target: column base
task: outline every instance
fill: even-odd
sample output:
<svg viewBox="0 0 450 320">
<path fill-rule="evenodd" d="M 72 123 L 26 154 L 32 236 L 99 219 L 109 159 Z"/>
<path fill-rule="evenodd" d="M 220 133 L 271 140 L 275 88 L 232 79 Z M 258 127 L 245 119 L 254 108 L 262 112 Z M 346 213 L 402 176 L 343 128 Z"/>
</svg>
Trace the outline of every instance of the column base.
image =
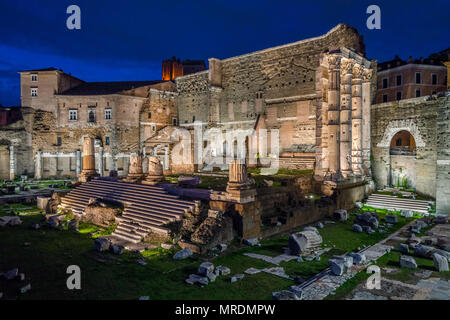
<svg viewBox="0 0 450 320">
<path fill-rule="evenodd" d="M 163 175 L 157 176 L 153 176 L 147 175 L 145 179 L 146 180 L 142 180 L 141 183 L 147 185 L 156 185 L 164 181 L 164 177 Z"/>
<path fill-rule="evenodd" d="M 129 173 L 125 179 L 122 180 L 125 182 L 129 182 L 133 183 L 141 181 L 144 177 L 144 174 L 142 173 Z"/>
<path fill-rule="evenodd" d="M 85 183 L 92 180 L 94 178 L 99 177 L 99 174 L 94 170 L 84 170 L 79 174 L 78 179 L 78 181 L 82 183 Z"/>
</svg>

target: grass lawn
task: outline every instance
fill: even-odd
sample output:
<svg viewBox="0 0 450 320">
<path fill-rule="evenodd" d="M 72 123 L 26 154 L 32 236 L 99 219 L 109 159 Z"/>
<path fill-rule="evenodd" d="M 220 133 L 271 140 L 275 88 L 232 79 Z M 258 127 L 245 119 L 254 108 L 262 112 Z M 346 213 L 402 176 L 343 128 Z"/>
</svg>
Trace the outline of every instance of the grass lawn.
<svg viewBox="0 0 450 320">
<path fill-rule="evenodd" d="M 203 258 L 195 256 L 189 259 L 178 261 L 171 259 L 175 250 L 170 251 L 159 248 L 143 252 L 142 254 L 127 252 L 119 256 L 106 253 L 98 253 L 93 250 L 93 244 L 92 233 L 100 231 L 97 227 L 87 224 L 80 224 L 80 232 L 50 229 L 30 230 L 27 225 L 42 219 L 42 214 L 21 216 L 23 224 L 18 226 L 1 228 L 0 233 L 2 244 L 0 248 L 0 271 L 6 271 L 15 267 L 25 274 L 33 289 L 20 297 L 17 293 L 17 283 L 1 280 L 0 285 L 7 286 L 4 291 L 5 298 L 34 299 L 135 299 L 144 295 L 154 299 L 271 299 L 271 292 L 287 289 L 296 282 L 265 273 L 246 275 L 243 279 L 231 284 L 229 279 L 233 274 L 242 273 L 248 268 L 252 267 L 261 269 L 275 266 L 264 261 L 244 256 L 243 253 L 250 252 L 268 255 L 273 257 L 283 253 L 283 248 L 287 246 L 288 235 L 280 235 L 262 242 L 260 247 L 240 247 L 237 243 L 231 244 L 227 253 L 211 259 L 215 266 L 222 265 L 231 268 L 231 276 L 219 276 L 216 281 L 204 287 L 187 285 L 184 281 L 190 273 L 195 273 Z M 371 235 L 354 233 L 350 230 L 354 216 L 344 223 L 326 224 L 324 228 L 319 230 L 324 240 L 324 246 L 331 247 L 331 251 L 323 254 L 320 261 L 301 262 L 293 261 L 281 263 L 287 274 L 301 276 L 306 279 L 323 270 L 328 264 L 328 259 L 333 255 L 356 250 L 359 247 L 376 243 L 388 235 L 376 233 Z M 77 265 L 81 267 L 82 290 L 67 290 L 66 285 L 66 268 L 70 265 Z M 399 216 L 399 223 L 389 231 L 392 232 L 410 220 Z M 146 259 L 147 265 L 141 265 L 136 261 L 142 258 Z M 112 230 L 104 230 L 102 234 L 107 234 Z"/>
</svg>

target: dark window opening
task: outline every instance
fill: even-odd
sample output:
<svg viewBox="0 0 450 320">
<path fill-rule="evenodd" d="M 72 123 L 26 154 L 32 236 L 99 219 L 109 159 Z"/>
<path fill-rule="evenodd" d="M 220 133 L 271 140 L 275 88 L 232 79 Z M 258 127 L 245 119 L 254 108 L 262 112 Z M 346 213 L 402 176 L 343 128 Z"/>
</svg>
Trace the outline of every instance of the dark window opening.
<svg viewBox="0 0 450 320">
<path fill-rule="evenodd" d="M 107 137 L 105 139 L 105 144 L 108 145 L 110 144 L 110 139 L 111 138 Z"/>
<path fill-rule="evenodd" d="M 61 137 L 57 137 L 57 146 L 61 146 L 62 144 L 62 138 Z"/>
<path fill-rule="evenodd" d="M 389 95 L 385 94 L 383 96 L 383 102 L 388 102 L 388 96 Z"/>
<path fill-rule="evenodd" d="M 420 74 L 419 72 L 415 74 L 416 84 L 420 84 L 422 82 L 421 79 L 421 72 Z"/>
<path fill-rule="evenodd" d="M 88 117 L 88 122 L 95 122 L 95 111 L 93 110 L 89 110 Z"/>
<path fill-rule="evenodd" d="M 148 112 L 148 119 L 151 119 L 151 112 Z"/>
<path fill-rule="evenodd" d="M 382 81 L 382 87 L 384 88 L 388 88 L 388 79 L 386 78 L 385 77 Z"/>
<path fill-rule="evenodd" d="M 401 100 L 402 98 L 402 92 L 400 91 L 401 92 L 397 92 L 396 96 L 397 100 Z"/>
<path fill-rule="evenodd" d="M 401 86 L 402 84 L 402 77 L 401 75 L 397 75 L 396 78 L 396 84 L 397 86 Z"/>
<path fill-rule="evenodd" d="M 435 85 L 437 84 L 437 74 L 432 74 L 432 84 Z"/>
</svg>

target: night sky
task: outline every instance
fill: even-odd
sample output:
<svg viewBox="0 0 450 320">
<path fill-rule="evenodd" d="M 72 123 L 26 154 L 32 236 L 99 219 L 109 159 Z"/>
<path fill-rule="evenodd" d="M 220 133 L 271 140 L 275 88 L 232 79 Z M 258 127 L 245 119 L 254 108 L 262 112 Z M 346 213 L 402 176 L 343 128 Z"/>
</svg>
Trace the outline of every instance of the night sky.
<svg viewBox="0 0 450 320">
<path fill-rule="evenodd" d="M 368 58 L 383 61 L 391 59 L 397 54 L 406 60 L 411 54 L 415 59 L 450 47 L 450 0 L 408 1 L 325 1 L 291 1 L 239 0 L 217 1 L 211 0 L 157 1 L 151 0 L 103 1 L 97 0 L 83 1 L 75 0 L 41 1 L 0 0 L 0 103 L 4 106 L 20 105 L 19 70 L 55 67 L 86 81 L 140 80 L 161 79 L 161 60 L 175 56 L 185 59 L 225 58 L 321 35 L 339 23 L 346 23 L 354 27 L 363 35 Z M 81 7 L 81 30 L 67 30 L 66 25 L 66 9 L 71 3 Z M 381 30 L 369 30 L 366 26 L 366 9 L 371 3 L 381 7 Z"/>
</svg>

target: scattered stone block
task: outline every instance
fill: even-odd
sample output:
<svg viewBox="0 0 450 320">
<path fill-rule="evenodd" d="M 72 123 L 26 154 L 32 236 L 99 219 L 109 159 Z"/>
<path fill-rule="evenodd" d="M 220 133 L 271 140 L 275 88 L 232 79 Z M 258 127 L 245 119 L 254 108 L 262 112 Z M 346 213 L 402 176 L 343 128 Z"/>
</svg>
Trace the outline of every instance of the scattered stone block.
<svg viewBox="0 0 450 320">
<path fill-rule="evenodd" d="M 31 284 L 28 284 L 24 286 L 25 287 L 20 288 L 20 293 L 23 294 L 29 291 L 30 289 L 31 291 Z"/>
<path fill-rule="evenodd" d="M 365 213 L 357 215 L 356 216 L 354 223 L 363 226 L 369 226 L 373 229 L 374 229 L 378 228 L 379 224 L 378 219 L 373 215 L 367 212 L 365 212 Z"/>
<path fill-rule="evenodd" d="M 303 231 L 312 231 L 318 233 L 320 236 L 320 234 L 317 228 L 312 226 L 308 226 L 304 228 Z"/>
<path fill-rule="evenodd" d="M 341 209 L 337 210 L 335 210 L 333 214 L 334 219 L 338 221 L 346 221 L 348 218 L 348 214 L 347 210 Z"/>
<path fill-rule="evenodd" d="M 244 238 L 243 243 L 249 246 L 255 246 L 259 245 L 259 241 L 258 238 L 248 238 L 250 239 L 245 239 Z"/>
<path fill-rule="evenodd" d="M 410 256 L 402 255 L 400 257 L 399 263 L 400 261 L 400 266 L 404 268 L 416 269 L 418 267 L 416 262 L 414 258 Z"/>
<path fill-rule="evenodd" d="M 223 252 L 227 249 L 227 245 L 225 244 L 219 244 L 218 247 L 219 251 L 222 252 Z"/>
<path fill-rule="evenodd" d="M 18 280 L 20 281 L 24 281 L 25 279 L 25 274 L 23 273 L 19 273 L 17 277 Z"/>
<path fill-rule="evenodd" d="M 319 222 L 318 222 L 316 226 L 318 226 L 316 227 L 320 229 L 324 228 L 324 227 L 323 223 Z"/>
<path fill-rule="evenodd" d="M 42 210 L 46 211 L 48 206 L 49 200 L 50 202 L 51 197 L 38 196 L 37 199 L 37 207 Z"/>
<path fill-rule="evenodd" d="M 261 270 L 251 267 L 244 271 L 244 273 L 249 274 L 256 274 L 260 272 L 261 272 Z"/>
<path fill-rule="evenodd" d="M 360 253 L 350 253 L 349 256 L 352 257 L 354 265 L 355 264 L 360 265 L 365 263 L 366 261 L 366 256 L 364 254 Z"/>
<path fill-rule="evenodd" d="M 363 207 L 363 203 L 361 202 L 356 202 L 355 205 L 356 208 L 361 209 Z"/>
<path fill-rule="evenodd" d="M 173 257 L 173 259 L 178 260 L 185 259 L 193 255 L 192 250 L 188 247 L 185 248 L 177 252 Z"/>
<path fill-rule="evenodd" d="M 124 247 L 119 245 L 110 245 L 110 250 L 113 254 L 120 255 L 124 252 Z"/>
<path fill-rule="evenodd" d="M 291 255 L 298 255 L 306 253 L 310 253 L 315 250 L 319 248 L 323 241 L 322 238 L 317 231 L 304 231 L 295 233 L 290 235 L 288 243 L 289 249 Z"/>
<path fill-rule="evenodd" d="M 391 224 L 396 224 L 398 221 L 398 216 L 394 214 L 392 215 L 386 215 L 385 219 L 386 221 L 386 223 Z"/>
<path fill-rule="evenodd" d="M 297 258 L 297 262 L 304 262 L 303 258 L 301 256 Z"/>
<path fill-rule="evenodd" d="M 149 300 L 149 296 L 142 296 L 138 299 L 144 301 Z"/>
<path fill-rule="evenodd" d="M 15 216 L 2 216 L 4 217 L 0 217 L 0 227 L 9 226 L 13 226 L 21 224 L 22 222 L 20 218 L 21 217 Z"/>
<path fill-rule="evenodd" d="M 430 246 L 420 245 L 421 244 L 414 246 L 414 255 L 421 257 L 429 258 L 431 257 L 434 250 L 434 248 Z"/>
<path fill-rule="evenodd" d="M 409 252 L 409 248 L 408 244 L 400 244 L 399 247 L 399 251 L 403 254 L 408 254 Z"/>
<path fill-rule="evenodd" d="M 344 266 L 347 268 L 351 267 L 353 264 L 353 257 L 351 256 L 337 255 L 332 257 L 332 260 L 335 260 L 344 263 Z"/>
<path fill-rule="evenodd" d="M 345 270 L 345 266 L 343 262 L 344 261 L 339 261 L 330 259 L 329 262 L 331 269 L 332 274 L 335 275 L 340 276 L 344 274 Z"/>
<path fill-rule="evenodd" d="M 232 283 L 237 281 L 243 279 L 245 275 L 243 274 L 237 274 L 233 276 L 233 278 L 232 276 L 230 280 Z"/>
<path fill-rule="evenodd" d="M 209 282 L 213 282 L 215 281 L 217 276 L 212 272 L 208 272 L 206 276 L 208 278 Z"/>
<path fill-rule="evenodd" d="M 412 218 L 414 214 L 413 215 L 413 211 L 409 210 L 402 210 L 401 212 L 401 216 L 408 218 Z"/>
<path fill-rule="evenodd" d="M 223 266 L 217 266 L 215 270 L 216 275 L 229 275 L 231 272 L 230 268 Z"/>
<path fill-rule="evenodd" d="M 363 226 L 362 227 L 362 228 L 366 233 L 371 234 L 375 232 L 370 226 L 365 226 L 367 225 Z"/>
<path fill-rule="evenodd" d="M 109 239 L 101 237 L 97 238 L 96 238 L 94 242 L 94 249 L 99 252 L 101 252 L 109 250 L 111 243 Z"/>
<path fill-rule="evenodd" d="M 198 274 L 202 275 L 203 276 L 207 276 L 208 273 L 212 273 L 214 270 L 214 265 L 210 262 L 202 262 L 198 268 Z"/>
<path fill-rule="evenodd" d="M 361 226 L 357 224 L 353 224 L 352 227 L 352 231 L 359 233 L 363 232 L 363 230 Z"/>
<path fill-rule="evenodd" d="M 301 298 L 297 296 L 294 292 L 286 290 L 281 290 L 283 291 L 276 292 L 272 292 L 272 295 L 273 299 L 278 300 L 301 300 Z"/>
<path fill-rule="evenodd" d="M 433 256 L 433 260 L 435 268 L 440 272 L 447 271 L 449 271 L 448 259 L 445 257 L 437 253 L 434 253 Z"/>
</svg>

